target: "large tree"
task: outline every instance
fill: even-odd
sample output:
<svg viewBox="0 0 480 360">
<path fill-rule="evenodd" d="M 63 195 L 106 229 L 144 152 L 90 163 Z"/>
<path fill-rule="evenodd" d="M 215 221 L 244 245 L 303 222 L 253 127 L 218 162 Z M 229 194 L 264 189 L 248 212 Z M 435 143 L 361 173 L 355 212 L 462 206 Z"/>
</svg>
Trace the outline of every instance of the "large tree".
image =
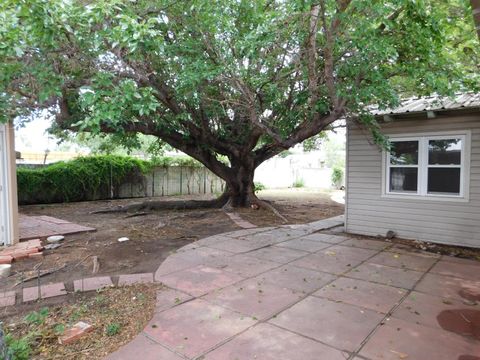
<svg viewBox="0 0 480 360">
<path fill-rule="evenodd" d="M 156 1 L 136 0 L 4 0 L 0 6 L 0 116 L 5 120 L 42 108 L 54 110 L 57 129 L 98 133 L 112 133 L 129 138 L 139 133 L 154 136 L 198 160 L 227 183 L 227 191 L 221 199 L 235 206 L 244 206 L 256 200 L 253 183 L 254 170 L 265 160 L 329 128 L 336 119 L 344 118 L 370 130 L 378 143 L 384 141 L 375 119 L 368 114 L 367 106 L 374 103 L 382 107 L 395 106 L 403 94 L 448 94 L 478 86 L 478 45 L 468 0 L 381 0 L 160 0 Z"/>
</svg>

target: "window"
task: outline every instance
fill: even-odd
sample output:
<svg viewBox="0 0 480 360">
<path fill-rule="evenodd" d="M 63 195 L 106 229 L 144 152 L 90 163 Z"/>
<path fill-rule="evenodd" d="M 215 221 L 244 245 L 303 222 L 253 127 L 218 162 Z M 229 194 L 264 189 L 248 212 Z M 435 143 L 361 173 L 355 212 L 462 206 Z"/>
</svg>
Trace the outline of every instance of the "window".
<svg viewBox="0 0 480 360">
<path fill-rule="evenodd" d="M 393 195 L 414 195 L 428 197 L 454 197 L 461 198 L 465 197 L 466 179 L 466 146 L 467 134 L 455 134 L 453 135 L 444 135 L 413 137 L 391 137 L 392 146 L 390 152 L 386 154 L 386 194 Z"/>
</svg>

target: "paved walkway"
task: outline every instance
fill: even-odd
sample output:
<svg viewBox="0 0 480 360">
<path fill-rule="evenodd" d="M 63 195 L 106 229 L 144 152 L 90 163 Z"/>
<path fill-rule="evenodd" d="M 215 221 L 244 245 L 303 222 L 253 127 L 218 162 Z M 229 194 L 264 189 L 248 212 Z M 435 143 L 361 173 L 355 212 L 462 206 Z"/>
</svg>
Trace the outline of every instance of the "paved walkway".
<svg viewBox="0 0 480 360">
<path fill-rule="evenodd" d="M 19 214 L 19 225 L 20 239 L 21 241 L 40 238 L 43 239 L 53 235 L 66 235 L 84 232 L 89 232 L 96 231 L 96 229 L 72 223 L 68 221 L 48 216 L 28 216 L 23 214 Z"/>
<path fill-rule="evenodd" d="M 210 237 L 184 247 L 165 261 L 156 272 L 154 280 L 163 282 L 168 288 L 158 292 L 156 311 L 151 321 L 133 341 L 111 355 L 107 359 L 178 360 L 182 359 L 213 360 L 277 360 L 393 359 L 480 360 L 480 277 L 480 266 L 478 262 L 419 252 L 383 241 L 363 240 L 317 232 L 342 223 L 343 219 L 339 217 L 295 227 L 251 229 Z"/>
</svg>

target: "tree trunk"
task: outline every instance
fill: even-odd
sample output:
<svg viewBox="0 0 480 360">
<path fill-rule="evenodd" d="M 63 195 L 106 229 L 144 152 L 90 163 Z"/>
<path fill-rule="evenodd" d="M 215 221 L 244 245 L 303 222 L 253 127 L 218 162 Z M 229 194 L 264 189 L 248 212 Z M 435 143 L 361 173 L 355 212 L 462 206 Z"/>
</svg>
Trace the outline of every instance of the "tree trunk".
<svg viewBox="0 0 480 360">
<path fill-rule="evenodd" d="M 224 179 L 226 181 L 227 189 L 226 193 L 229 197 L 229 204 L 233 207 L 247 207 L 254 203 L 258 203 L 258 199 L 255 194 L 254 177 L 255 168 L 253 159 L 246 158 L 248 159 L 237 160 L 233 160 L 231 166 L 231 170 L 228 178 Z"/>
<path fill-rule="evenodd" d="M 180 210 L 207 208 L 236 207 L 248 207 L 254 204 L 260 207 L 268 207 L 275 211 L 272 207 L 259 199 L 255 196 L 254 175 L 256 164 L 253 157 L 245 156 L 245 158 L 232 160 L 230 169 L 226 172 L 218 171 L 216 167 L 204 159 L 203 164 L 226 182 L 226 188 L 224 193 L 216 199 L 212 200 L 181 200 L 177 201 L 149 200 L 141 202 L 113 208 L 103 209 L 93 212 L 97 214 L 104 213 L 114 213 L 137 212 L 148 210 L 173 209 Z"/>
</svg>

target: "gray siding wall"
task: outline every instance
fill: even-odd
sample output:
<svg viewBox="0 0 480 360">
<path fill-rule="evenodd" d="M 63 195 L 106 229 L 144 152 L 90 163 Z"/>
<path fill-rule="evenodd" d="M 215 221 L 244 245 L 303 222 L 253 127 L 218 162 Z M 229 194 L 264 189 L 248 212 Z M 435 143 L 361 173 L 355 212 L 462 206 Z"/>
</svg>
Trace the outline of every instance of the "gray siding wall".
<svg viewBox="0 0 480 360">
<path fill-rule="evenodd" d="M 469 197 L 467 202 L 444 200 L 431 200 L 418 197 L 406 199 L 390 198 L 382 195 L 383 169 L 383 161 L 382 152 L 364 131 L 355 127 L 349 127 L 347 135 L 347 160 L 346 231 L 350 233 L 377 236 L 386 234 L 389 229 L 395 231 L 399 237 L 424 241 L 472 247 L 480 247 L 480 112 L 465 115 L 441 115 L 433 119 L 426 119 L 426 114 L 421 118 L 403 118 L 383 126 L 383 132 L 388 135 L 471 130 L 470 154 Z"/>
</svg>

